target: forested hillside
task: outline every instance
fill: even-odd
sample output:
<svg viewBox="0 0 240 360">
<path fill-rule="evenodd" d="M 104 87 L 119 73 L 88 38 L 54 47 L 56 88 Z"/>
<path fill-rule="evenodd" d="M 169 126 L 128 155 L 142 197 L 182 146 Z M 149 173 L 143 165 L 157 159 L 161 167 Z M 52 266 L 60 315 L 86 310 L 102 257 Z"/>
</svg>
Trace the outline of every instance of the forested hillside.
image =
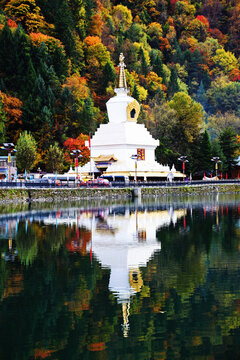
<svg viewBox="0 0 240 360">
<path fill-rule="evenodd" d="M 158 162 L 177 165 L 178 155 L 187 155 L 189 160 L 189 170 L 194 172 L 211 168 L 211 156 L 221 156 L 224 171 L 230 170 L 238 153 L 240 128 L 240 72 L 239 68 L 240 44 L 240 0 L 205 0 L 201 1 L 165 0 L 0 0 L 0 141 L 10 141 L 16 143 L 22 130 L 30 131 L 37 143 L 39 155 L 34 167 L 46 165 L 50 146 L 64 148 L 64 144 L 77 138 L 83 142 L 84 136 L 94 132 L 100 123 L 108 122 L 105 103 L 114 93 L 117 77 L 120 51 L 125 57 L 127 82 L 132 96 L 141 103 L 141 114 L 139 119 L 161 143 L 157 150 Z"/>
</svg>

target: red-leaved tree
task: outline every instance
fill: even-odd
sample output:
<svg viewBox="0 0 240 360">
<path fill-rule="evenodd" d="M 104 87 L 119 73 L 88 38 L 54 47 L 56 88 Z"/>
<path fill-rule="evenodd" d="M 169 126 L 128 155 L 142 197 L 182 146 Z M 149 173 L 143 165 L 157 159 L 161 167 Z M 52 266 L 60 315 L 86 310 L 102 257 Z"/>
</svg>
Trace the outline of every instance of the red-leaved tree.
<svg viewBox="0 0 240 360">
<path fill-rule="evenodd" d="M 85 145 L 85 141 L 88 140 L 88 135 L 80 134 L 76 139 L 72 138 L 68 138 L 63 144 L 66 149 L 64 156 L 65 160 L 70 164 L 74 164 L 76 156 L 71 155 L 72 150 L 82 150 L 78 159 L 79 163 L 81 166 L 87 163 L 90 159 L 90 152 L 89 148 Z"/>
</svg>

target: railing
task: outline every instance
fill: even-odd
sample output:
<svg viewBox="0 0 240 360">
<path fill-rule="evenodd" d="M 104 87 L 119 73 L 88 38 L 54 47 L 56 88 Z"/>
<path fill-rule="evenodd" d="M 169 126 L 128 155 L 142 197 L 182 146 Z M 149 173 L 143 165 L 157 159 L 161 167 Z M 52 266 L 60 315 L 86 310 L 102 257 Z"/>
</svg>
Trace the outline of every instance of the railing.
<svg viewBox="0 0 240 360">
<path fill-rule="evenodd" d="M 53 182 L 51 183 L 27 181 L 16 182 L 4 181 L 0 181 L 0 187 L 9 188 L 61 188 L 65 187 L 70 188 L 99 188 L 114 187 L 120 188 L 131 187 L 129 188 L 138 187 L 169 187 L 190 186 L 205 185 L 228 184 L 240 184 L 240 179 L 226 179 L 224 180 L 203 180 L 181 181 L 175 181 L 171 182 L 167 181 L 135 182 L 133 181 L 128 183 L 120 182 L 113 182 L 109 185 L 98 183 L 100 184 L 88 184 L 78 183 L 74 181 L 64 182 L 59 181 L 58 183 Z"/>
</svg>

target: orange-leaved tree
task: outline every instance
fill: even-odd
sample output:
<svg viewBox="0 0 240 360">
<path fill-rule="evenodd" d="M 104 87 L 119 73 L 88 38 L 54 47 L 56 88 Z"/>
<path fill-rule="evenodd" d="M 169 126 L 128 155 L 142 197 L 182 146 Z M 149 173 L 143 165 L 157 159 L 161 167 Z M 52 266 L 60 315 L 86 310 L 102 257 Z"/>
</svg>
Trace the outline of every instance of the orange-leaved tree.
<svg viewBox="0 0 240 360">
<path fill-rule="evenodd" d="M 90 159 L 90 152 L 89 148 L 85 145 L 85 141 L 89 140 L 88 139 L 88 135 L 80 134 L 76 139 L 72 138 L 68 138 L 63 144 L 66 149 L 64 155 L 65 160 L 70 164 L 73 164 L 75 160 L 76 156 L 75 157 L 71 155 L 72 151 L 75 150 L 80 150 L 81 152 L 78 161 L 79 161 L 79 165 L 83 165 L 87 163 Z"/>
<path fill-rule="evenodd" d="M 3 108 L 6 114 L 7 121 L 5 125 L 6 125 L 6 129 L 7 135 L 13 142 L 16 142 L 22 129 L 22 122 L 21 115 L 22 117 L 22 112 L 21 108 L 23 104 L 22 101 L 15 97 L 13 97 L 4 93 L 0 91 L 0 95 L 2 99 L 3 104 Z"/>
<path fill-rule="evenodd" d="M 40 32 L 31 32 L 30 35 L 31 40 L 34 45 L 38 47 L 44 42 L 47 46 L 48 48 L 53 47 L 62 47 L 60 48 L 64 49 L 64 47 L 60 40 L 54 37 L 44 34 Z"/>
</svg>

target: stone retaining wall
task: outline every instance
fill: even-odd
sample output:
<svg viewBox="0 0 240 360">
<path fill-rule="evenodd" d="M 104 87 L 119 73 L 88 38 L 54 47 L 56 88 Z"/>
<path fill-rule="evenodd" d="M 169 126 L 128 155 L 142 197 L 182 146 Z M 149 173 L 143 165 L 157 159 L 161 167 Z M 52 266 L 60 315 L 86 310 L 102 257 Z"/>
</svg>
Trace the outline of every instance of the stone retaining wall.
<svg viewBox="0 0 240 360">
<path fill-rule="evenodd" d="M 69 188 L 43 189 L 28 189 L 0 188 L 0 202 L 13 202 L 40 201 L 38 202 L 51 201 L 76 200 L 85 199 L 121 199 L 131 198 L 133 195 L 133 188 L 87 188 L 73 189 Z M 166 186 L 162 187 L 141 187 L 141 197 L 154 196 L 193 194 L 205 194 L 216 192 L 222 193 L 231 192 L 240 192 L 240 184 L 227 184 L 221 185 L 211 184 L 207 185 L 191 185 L 179 187 L 170 187 Z"/>
</svg>

